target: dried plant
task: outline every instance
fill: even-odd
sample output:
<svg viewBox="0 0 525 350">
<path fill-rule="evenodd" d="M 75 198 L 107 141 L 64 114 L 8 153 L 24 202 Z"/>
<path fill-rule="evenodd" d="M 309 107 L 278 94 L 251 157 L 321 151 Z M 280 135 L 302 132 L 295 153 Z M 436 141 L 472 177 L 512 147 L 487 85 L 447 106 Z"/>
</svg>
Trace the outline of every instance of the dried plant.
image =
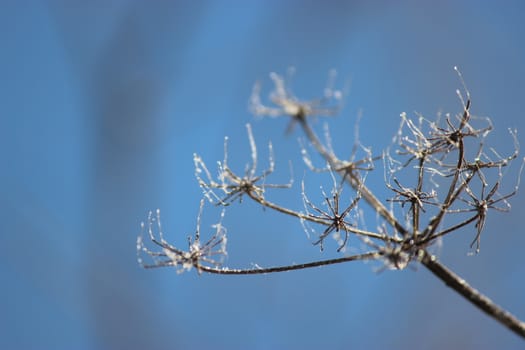
<svg viewBox="0 0 525 350">
<path fill-rule="evenodd" d="M 221 221 L 212 226 L 215 230 L 214 234 L 203 245 L 200 239 L 200 223 L 204 201 L 201 199 L 200 209 L 197 219 L 197 225 L 194 237 L 188 236 L 188 250 L 184 251 L 172 245 L 165 240 L 162 229 L 160 218 L 160 210 L 157 210 L 155 217 L 151 211 L 148 216 L 147 230 L 150 241 L 162 249 L 159 251 L 153 251 L 146 247 L 144 243 L 142 234 L 137 237 L 137 250 L 139 263 L 145 268 L 151 268 L 173 266 L 181 273 L 195 267 L 199 273 L 206 269 L 209 264 L 215 268 L 221 266 L 223 258 L 227 255 L 226 246 L 227 241 L 226 234 L 226 230 L 222 224 L 223 211 L 221 215 Z M 148 255 L 153 259 L 153 264 L 144 264 L 141 256 L 142 252 Z M 146 225 L 142 222 L 142 233 L 146 229 Z M 158 239 L 153 231 L 158 231 Z"/>
<path fill-rule="evenodd" d="M 525 323 L 497 305 L 439 262 L 430 249 L 435 243 L 465 227 L 472 226 L 474 230 L 471 246 L 473 253 L 479 253 L 485 223 L 491 211 L 510 211 L 509 199 L 517 193 L 523 161 L 513 190 L 501 194 L 505 168 L 518 158 L 519 148 L 516 131 L 508 130 L 515 146 L 512 154 L 504 156 L 486 145 L 487 137 L 493 129 L 490 119 L 471 116 L 471 98 L 460 72 L 455 68 L 463 86 L 463 92 L 456 90 L 462 108 L 460 113 L 431 121 L 420 115 L 412 119 L 402 112 L 400 126 L 393 139 L 393 144 L 380 155 L 373 156 L 370 148 L 360 143 L 356 126 L 355 142 L 351 153 L 347 159 L 340 159 L 333 150 L 329 130 L 325 127 L 324 143 L 311 126 L 312 118 L 332 116 L 342 108 L 343 91 L 334 89 L 335 72 L 330 73 L 327 86 L 321 98 L 307 101 L 301 100 L 292 93 L 287 83 L 293 72 L 286 79 L 274 72 L 269 75 L 275 87 L 269 94 L 269 105 L 265 104 L 261 96 L 261 84 L 255 84 L 250 101 L 250 109 L 256 117 L 290 118 L 289 132 L 294 125 L 299 125 L 309 143 L 302 142 L 301 154 L 306 166 L 315 173 L 328 172 L 333 179 L 329 196 L 323 189 L 321 205 L 307 196 L 303 180 L 301 188 L 303 210 L 292 209 L 267 200 L 265 191 L 292 188 L 292 181 L 286 184 L 267 183 L 275 168 L 272 145 L 269 143 L 269 167 L 257 174 L 258 153 L 251 126 L 246 125 L 252 161 L 241 175 L 230 168 L 227 159 L 227 138 L 224 144 L 224 160 L 218 163 L 218 178 L 214 179 L 202 158 L 194 154 L 195 174 L 205 197 L 213 204 L 226 207 L 246 197 L 264 207 L 296 218 L 300 221 L 308 236 L 315 235 L 313 243 L 323 249 L 326 237 L 333 236 L 338 243 L 337 252 L 344 254 L 340 258 L 290 265 L 262 268 L 234 269 L 222 266 L 222 259 L 226 254 L 226 236 L 222 221 L 215 225 L 211 238 L 203 244 L 200 239 L 200 219 L 203 203 L 202 200 L 195 237 L 189 239 L 189 249 L 184 251 L 165 241 L 161 228 L 159 211 L 155 216 L 150 212 L 147 227 L 147 237 L 159 250 L 146 248 L 141 234 L 137 244 L 138 252 L 151 256 L 153 264 L 140 263 L 145 267 L 176 266 L 178 273 L 195 267 L 198 272 L 244 275 L 287 271 L 360 260 L 374 260 L 382 262 L 385 268 L 401 270 L 412 264 L 423 265 L 447 285 L 482 310 L 519 335 L 525 338 Z M 385 185 L 392 195 L 384 201 L 379 200 L 366 183 L 367 174 L 375 170 L 380 159 L 383 163 Z M 361 206 L 364 201 L 378 215 L 377 229 L 369 230 L 364 226 Z M 316 168 L 309 154 L 308 146 L 324 159 L 325 165 Z M 341 195 L 345 184 L 350 186 L 355 193 L 350 199 Z M 347 254 L 349 244 L 353 254 Z M 317 231 L 314 226 L 323 228 Z"/>
<path fill-rule="evenodd" d="M 203 192 L 205 197 L 212 203 L 227 206 L 237 199 L 242 200 L 243 194 L 253 197 L 262 199 L 266 188 L 290 188 L 292 184 L 292 180 L 287 184 L 267 184 L 263 181 L 274 171 L 273 149 L 271 143 L 269 143 L 269 167 L 259 175 L 255 175 L 257 166 L 257 150 L 250 123 L 246 125 L 250 145 L 252 162 L 251 165 L 247 165 L 244 176 L 238 175 L 232 171 L 227 162 L 227 144 L 228 138 L 225 138 L 224 147 L 224 161 L 218 163 L 219 167 L 219 171 L 218 182 L 214 181 L 210 173 L 201 157 L 194 153 L 195 175 Z M 224 195 L 217 194 L 216 191 L 222 191 Z M 205 178 L 201 175 L 205 173 Z"/>
</svg>

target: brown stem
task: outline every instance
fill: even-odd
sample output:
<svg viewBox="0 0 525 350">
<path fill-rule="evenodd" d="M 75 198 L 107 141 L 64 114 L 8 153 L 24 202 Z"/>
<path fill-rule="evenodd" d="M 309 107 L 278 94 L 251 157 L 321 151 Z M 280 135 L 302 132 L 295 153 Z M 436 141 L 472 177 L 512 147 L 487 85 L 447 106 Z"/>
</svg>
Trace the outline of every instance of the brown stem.
<svg viewBox="0 0 525 350">
<path fill-rule="evenodd" d="M 516 317 L 496 304 L 490 299 L 468 284 L 465 280 L 437 261 L 436 257 L 421 249 L 419 252 L 421 263 L 448 286 L 463 296 L 467 300 L 482 310 L 487 314 L 502 324 L 521 337 L 525 339 L 525 322 L 521 321 Z"/>
<path fill-rule="evenodd" d="M 239 269 L 219 268 L 200 265 L 195 266 L 198 271 L 203 271 L 208 273 L 226 275 L 248 275 L 282 272 L 317 267 L 359 260 L 371 260 L 376 259 L 382 255 L 380 252 L 370 252 L 356 255 L 333 259 L 317 261 L 306 263 L 272 267 L 267 268 Z"/>
<path fill-rule="evenodd" d="M 278 205 L 272 202 L 268 201 L 263 197 L 252 191 L 251 191 L 246 194 L 256 202 L 266 207 L 277 211 L 281 213 L 299 218 L 299 219 L 308 221 L 327 226 L 331 224 L 330 221 L 301 213 Z M 354 234 L 376 239 L 383 240 L 387 239 L 385 235 L 373 232 L 362 230 L 355 227 L 349 225 L 343 224 L 344 225 L 343 229 Z M 389 241 L 400 243 L 400 240 L 395 238 L 388 238 Z"/>
</svg>

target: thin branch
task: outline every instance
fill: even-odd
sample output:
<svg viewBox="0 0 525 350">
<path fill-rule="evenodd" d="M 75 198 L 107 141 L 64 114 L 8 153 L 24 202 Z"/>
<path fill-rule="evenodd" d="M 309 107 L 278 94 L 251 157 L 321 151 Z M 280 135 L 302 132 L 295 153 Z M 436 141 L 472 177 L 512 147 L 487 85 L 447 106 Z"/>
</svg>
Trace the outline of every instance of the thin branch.
<svg viewBox="0 0 525 350">
<path fill-rule="evenodd" d="M 320 218 L 315 216 L 307 215 L 301 212 L 295 211 L 291 209 L 280 206 L 277 204 L 267 200 L 264 197 L 260 196 L 253 192 L 249 192 L 248 195 L 251 199 L 267 208 L 275 210 L 284 214 L 299 218 L 299 219 L 323 225 L 328 226 L 330 225 L 330 221 L 324 218 Z M 345 225 L 344 229 L 357 235 L 360 235 L 376 239 L 384 240 L 384 235 L 377 233 L 360 229 L 356 227 L 349 225 Z M 402 242 L 398 239 L 392 238 L 391 240 L 395 242 Z"/>
<path fill-rule="evenodd" d="M 253 269 L 239 269 L 219 268 L 204 266 L 199 267 L 201 271 L 213 274 L 230 275 L 249 275 L 273 273 L 291 271 L 336 264 L 354 261 L 375 260 L 381 256 L 381 252 L 369 252 L 361 254 L 332 259 L 316 261 L 308 263 L 296 264 L 281 266 L 270 267 L 268 268 L 257 267 Z"/>
</svg>

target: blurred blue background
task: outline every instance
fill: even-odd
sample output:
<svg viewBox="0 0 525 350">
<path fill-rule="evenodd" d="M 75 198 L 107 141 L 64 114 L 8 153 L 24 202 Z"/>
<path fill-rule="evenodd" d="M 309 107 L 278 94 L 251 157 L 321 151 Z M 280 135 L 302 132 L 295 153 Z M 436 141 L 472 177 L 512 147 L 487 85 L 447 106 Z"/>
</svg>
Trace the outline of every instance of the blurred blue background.
<svg viewBox="0 0 525 350">
<path fill-rule="evenodd" d="M 405 348 L 523 349 L 522 340 L 472 306 L 422 268 L 376 273 L 373 265 L 360 262 L 290 273 L 247 277 L 199 275 L 193 271 L 178 276 L 173 269 L 142 270 L 136 262 L 135 241 L 148 211 L 160 208 L 167 239 L 185 248 L 187 235 L 194 233 L 201 192 L 194 178 L 193 152 L 200 154 L 215 173 L 215 161 L 222 159 L 223 136 L 230 136 L 230 161 L 241 172 L 250 155 L 244 124 L 251 121 L 264 168 L 269 139 L 274 145 L 278 171 L 268 181 L 281 183 L 289 180 L 288 159 L 294 161 L 294 189 L 268 193 L 271 199 L 301 210 L 299 183 L 304 177 L 312 199 L 318 200 L 320 179 L 304 171 L 297 142 L 299 130 L 285 136 L 286 119 L 253 119 L 246 107 L 253 83 L 260 78 L 265 95 L 271 85 L 267 73 L 296 66 L 295 92 L 307 98 L 320 94 L 330 68 L 338 69 L 341 82 L 351 81 L 343 113 L 330 122 L 335 146 L 342 158 L 350 154 L 356 116 L 362 112 L 361 139 L 378 153 L 388 145 L 399 123 L 399 112 L 419 112 L 431 118 L 439 111 L 456 113 L 461 107 L 454 91 L 461 86 L 452 66 L 460 66 L 473 97 L 472 114 L 492 117 L 496 127 L 490 143 L 504 154 L 513 150 L 506 128 L 518 128 L 520 142 L 525 145 L 525 120 L 521 104 L 525 90 L 525 4 L 521 1 L 173 1 L 1 1 L 0 99 L 2 168 L 0 186 L 0 349 L 228 349 Z M 495 213 L 488 218 L 479 256 L 467 257 L 474 228 L 445 239 L 440 255 L 442 261 L 503 306 L 525 320 L 523 230 L 524 198 L 519 192 L 510 214 Z M 332 241 L 322 254 L 306 237 L 299 222 L 261 209 L 248 201 L 229 207 L 224 223 L 229 232 L 229 267 L 268 266 L 338 256 Z M 202 234 L 211 232 L 209 225 L 218 220 L 220 209 L 207 204 L 203 214 Z M 388 194 L 380 177 L 368 183 L 384 199 Z M 507 174 L 512 190 L 518 165 Z"/>
</svg>

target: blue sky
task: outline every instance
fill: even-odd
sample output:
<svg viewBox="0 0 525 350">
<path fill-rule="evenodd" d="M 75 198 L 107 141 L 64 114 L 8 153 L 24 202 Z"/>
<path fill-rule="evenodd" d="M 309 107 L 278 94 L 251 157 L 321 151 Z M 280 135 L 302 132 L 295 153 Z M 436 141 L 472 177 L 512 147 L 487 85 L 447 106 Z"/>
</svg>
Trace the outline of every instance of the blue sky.
<svg viewBox="0 0 525 350">
<path fill-rule="evenodd" d="M 0 347 L 28 349 L 209 348 L 225 349 L 410 348 L 419 343 L 426 348 L 522 348 L 522 341 L 455 294 L 423 268 L 377 273 L 371 264 L 355 263 L 290 273 L 246 277 L 199 275 L 193 271 L 178 276 L 173 269 L 142 270 L 136 262 L 135 241 L 149 210 L 161 209 L 165 234 L 177 245 L 185 246 L 187 235 L 194 232 L 201 192 L 194 177 L 193 152 L 200 154 L 211 169 L 222 156 L 224 135 L 229 137 L 231 165 L 242 171 L 250 155 L 244 124 L 251 122 L 264 165 L 267 141 L 273 141 L 277 166 L 272 182 L 285 182 L 289 180 L 288 160 L 293 160 L 295 183 L 292 191 L 272 193 L 272 199 L 301 209 L 299 184 L 303 177 L 313 198 L 324 180 L 304 171 L 297 140 L 299 131 L 285 136 L 286 120 L 254 119 L 247 110 L 252 84 L 260 79 L 268 92 L 270 71 L 285 72 L 290 65 L 297 69 L 293 87 L 299 96 L 314 97 L 322 91 L 329 69 L 336 68 L 342 82 L 351 82 L 343 112 L 330 123 L 336 152 L 350 152 L 356 116 L 361 113 L 360 138 L 377 152 L 387 147 L 397 128 L 401 111 L 434 117 L 439 111 L 455 113 L 461 107 L 454 91 L 461 86 L 452 66 L 460 66 L 473 98 L 472 113 L 491 117 L 496 128 L 490 139 L 493 146 L 505 153 L 513 149 L 506 128 L 518 128 L 518 139 L 525 145 L 521 100 L 525 89 L 524 5 L 519 1 L 368 2 L 364 1 L 246 1 L 198 2 L 168 1 L 30 2 L 4 1 L 0 6 L 0 95 L 2 180 L 0 184 L 0 265 L 2 310 L 0 314 Z M 513 209 L 509 214 L 496 213 L 488 218 L 479 256 L 467 256 L 474 229 L 444 240 L 439 258 L 490 297 L 524 320 L 523 275 L 525 238 L 519 219 L 525 205 L 521 192 L 512 199 Z M 228 207 L 224 223 L 228 230 L 230 267 L 283 264 L 337 256 L 334 244 L 321 253 L 306 237 L 299 223 L 245 202 Z M 217 220 L 221 210 L 210 205 L 204 207 L 203 233 Z M 388 193 L 380 177 L 368 183 L 384 199 Z M 506 174 L 512 188 L 517 174 L 517 165 Z"/>
</svg>

